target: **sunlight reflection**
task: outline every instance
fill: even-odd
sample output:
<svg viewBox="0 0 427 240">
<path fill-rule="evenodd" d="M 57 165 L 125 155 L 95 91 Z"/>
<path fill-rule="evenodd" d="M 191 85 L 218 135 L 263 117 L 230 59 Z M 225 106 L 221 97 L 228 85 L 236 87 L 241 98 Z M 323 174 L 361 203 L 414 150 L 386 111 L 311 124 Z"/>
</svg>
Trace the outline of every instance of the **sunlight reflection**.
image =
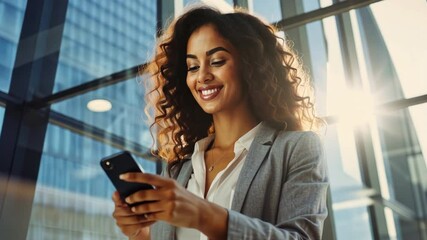
<svg viewBox="0 0 427 240">
<path fill-rule="evenodd" d="M 342 89 L 341 96 L 337 101 L 331 103 L 332 107 L 337 110 L 336 111 L 340 122 L 350 127 L 365 123 L 369 120 L 371 120 L 374 114 L 374 107 L 372 99 L 370 95 L 365 92 L 359 91 L 354 91 Z"/>
<path fill-rule="evenodd" d="M 392 210 L 390 208 L 386 207 L 384 208 L 385 214 L 386 222 L 389 235 L 390 239 L 393 240 L 397 239 L 397 233 L 395 225 L 395 223 Z"/>
</svg>

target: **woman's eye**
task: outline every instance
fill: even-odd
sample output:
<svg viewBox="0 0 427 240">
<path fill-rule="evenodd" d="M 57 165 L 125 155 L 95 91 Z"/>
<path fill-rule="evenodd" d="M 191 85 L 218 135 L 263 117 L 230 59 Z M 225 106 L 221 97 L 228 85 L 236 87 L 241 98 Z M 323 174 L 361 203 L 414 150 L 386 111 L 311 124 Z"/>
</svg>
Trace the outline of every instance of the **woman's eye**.
<svg viewBox="0 0 427 240">
<path fill-rule="evenodd" d="M 220 66 L 224 65 L 226 61 L 224 60 L 216 60 L 212 62 L 211 65 L 216 66 Z"/>
<path fill-rule="evenodd" d="M 199 66 L 189 66 L 187 70 L 189 72 L 194 72 L 198 70 L 199 68 Z"/>
</svg>

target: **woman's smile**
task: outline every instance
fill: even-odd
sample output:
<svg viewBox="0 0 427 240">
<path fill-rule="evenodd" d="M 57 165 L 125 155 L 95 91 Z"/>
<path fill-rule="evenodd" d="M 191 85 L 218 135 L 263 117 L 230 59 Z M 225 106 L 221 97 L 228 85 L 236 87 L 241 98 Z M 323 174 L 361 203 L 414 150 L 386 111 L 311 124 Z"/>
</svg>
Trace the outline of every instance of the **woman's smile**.
<svg viewBox="0 0 427 240">
<path fill-rule="evenodd" d="M 220 87 L 214 86 L 210 86 L 206 87 L 202 87 L 198 89 L 199 95 L 201 99 L 207 101 L 211 100 L 215 98 L 219 95 L 221 90 L 223 86 L 218 86 Z"/>
</svg>

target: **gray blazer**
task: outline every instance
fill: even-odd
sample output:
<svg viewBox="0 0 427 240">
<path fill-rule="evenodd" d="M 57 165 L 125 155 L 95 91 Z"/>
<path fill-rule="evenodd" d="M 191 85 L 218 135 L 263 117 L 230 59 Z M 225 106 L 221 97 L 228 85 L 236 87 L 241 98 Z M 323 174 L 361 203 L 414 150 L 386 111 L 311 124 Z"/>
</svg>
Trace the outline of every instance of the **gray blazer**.
<svg viewBox="0 0 427 240">
<path fill-rule="evenodd" d="M 314 132 L 291 131 L 280 131 L 270 127 L 266 124 L 262 123 L 259 130 L 252 143 L 245 162 L 237 182 L 231 209 L 228 210 L 228 228 L 227 239 L 231 240 L 252 239 L 262 240 L 267 239 L 321 239 L 324 221 L 327 216 L 326 200 L 328 183 L 326 165 L 323 153 L 323 148 L 318 136 Z M 164 222 L 158 222 L 151 227 L 151 236 L 152 240 L 176 239 L 176 228 Z M 187 161 L 183 165 L 176 180 L 185 187 L 193 171 L 191 161 Z"/>
</svg>

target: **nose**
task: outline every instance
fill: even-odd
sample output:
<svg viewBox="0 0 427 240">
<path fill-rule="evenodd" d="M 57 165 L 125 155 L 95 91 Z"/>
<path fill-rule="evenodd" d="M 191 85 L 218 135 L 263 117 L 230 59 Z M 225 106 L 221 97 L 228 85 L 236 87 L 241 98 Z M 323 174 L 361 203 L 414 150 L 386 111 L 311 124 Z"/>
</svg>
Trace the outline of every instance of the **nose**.
<svg viewBox="0 0 427 240">
<path fill-rule="evenodd" d="M 199 72 L 197 80 L 198 83 L 205 83 L 210 81 L 213 80 L 213 75 L 210 71 L 209 67 L 203 66 L 201 66 L 199 70 Z"/>
</svg>

